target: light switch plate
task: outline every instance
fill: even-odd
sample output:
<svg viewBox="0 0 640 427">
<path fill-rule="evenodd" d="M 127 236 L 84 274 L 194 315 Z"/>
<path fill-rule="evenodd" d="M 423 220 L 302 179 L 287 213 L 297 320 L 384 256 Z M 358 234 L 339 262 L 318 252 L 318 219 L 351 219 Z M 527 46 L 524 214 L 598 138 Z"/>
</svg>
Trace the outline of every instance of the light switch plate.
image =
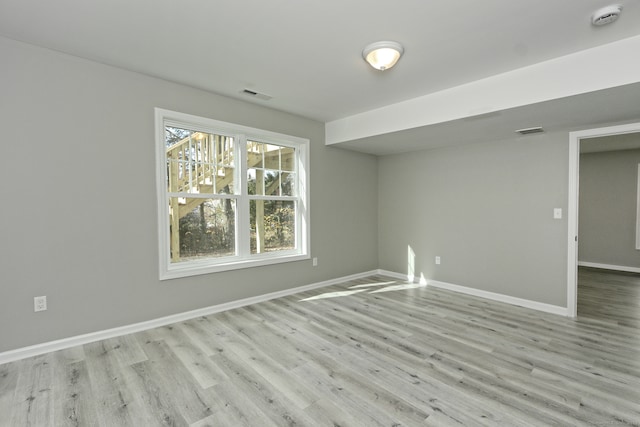
<svg viewBox="0 0 640 427">
<path fill-rule="evenodd" d="M 556 219 L 562 219 L 562 209 L 560 208 L 554 208 L 553 214 L 553 218 Z"/>
</svg>

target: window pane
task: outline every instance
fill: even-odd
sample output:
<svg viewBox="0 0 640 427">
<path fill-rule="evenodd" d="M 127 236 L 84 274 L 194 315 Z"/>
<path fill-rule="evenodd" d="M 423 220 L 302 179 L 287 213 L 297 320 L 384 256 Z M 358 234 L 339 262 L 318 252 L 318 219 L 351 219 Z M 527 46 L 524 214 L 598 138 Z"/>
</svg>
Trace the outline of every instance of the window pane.
<svg viewBox="0 0 640 427">
<path fill-rule="evenodd" d="M 287 147 L 281 147 L 281 170 L 288 171 L 295 171 L 295 152 L 293 148 Z"/>
<path fill-rule="evenodd" d="M 264 183 L 265 191 L 265 195 L 274 195 L 278 196 L 281 195 L 280 186 L 280 172 L 276 170 L 266 170 L 264 174 L 265 176 L 265 185 Z"/>
<path fill-rule="evenodd" d="M 279 146 L 268 144 L 264 144 L 264 169 L 280 169 L 280 151 L 281 147 Z"/>
<path fill-rule="evenodd" d="M 234 194 L 234 177 L 235 169 L 232 167 L 226 167 L 217 169 L 215 181 L 215 186 L 216 190 L 215 193 L 220 194 Z"/>
<path fill-rule="evenodd" d="M 295 204 L 293 201 L 271 200 L 251 200 L 250 205 L 251 231 L 251 254 L 295 249 Z"/>
<path fill-rule="evenodd" d="M 295 188 L 295 174 L 292 173 L 270 170 L 264 170 L 264 195 L 273 196 L 293 196 Z"/>
<path fill-rule="evenodd" d="M 234 141 L 232 137 L 200 132 L 187 129 L 165 126 L 165 142 L 167 162 L 167 186 L 169 192 L 178 192 L 207 194 L 232 194 L 234 190 Z"/>
<path fill-rule="evenodd" d="M 252 141 L 247 141 L 247 164 L 248 168 L 263 168 L 263 160 L 264 144 L 258 142 Z"/>
<path fill-rule="evenodd" d="M 264 195 L 264 170 L 260 169 L 248 169 L 247 174 L 247 191 L 249 195 Z"/>
<path fill-rule="evenodd" d="M 248 187 L 247 190 L 249 195 L 267 195 L 280 196 L 285 195 L 290 196 L 296 194 L 295 183 L 295 149 L 288 147 L 252 141 L 247 141 L 247 167 L 248 171 L 247 182 Z"/>
<path fill-rule="evenodd" d="M 230 256 L 235 255 L 235 219 L 236 201 L 232 199 L 174 198 L 170 198 L 170 247 L 172 263 L 188 261 L 203 258 Z"/>
<path fill-rule="evenodd" d="M 290 173 L 282 172 L 281 175 L 281 187 L 282 191 L 281 195 L 286 196 L 295 196 L 295 173 Z"/>
</svg>

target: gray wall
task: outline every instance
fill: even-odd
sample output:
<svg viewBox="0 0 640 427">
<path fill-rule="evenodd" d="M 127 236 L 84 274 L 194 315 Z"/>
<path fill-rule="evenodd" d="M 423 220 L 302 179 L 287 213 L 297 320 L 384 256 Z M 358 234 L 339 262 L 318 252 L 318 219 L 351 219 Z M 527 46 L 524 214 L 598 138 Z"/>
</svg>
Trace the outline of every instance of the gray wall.
<svg viewBox="0 0 640 427">
<path fill-rule="evenodd" d="M 377 160 L 373 157 L 324 146 L 324 124 L 255 105 L 233 100 L 199 90 L 0 38 L 0 113 L 1 143 L 0 194 L 2 198 L 0 225 L 0 352 L 7 350 L 124 325 L 369 270 L 377 268 Z M 158 278 L 156 194 L 154 160 L 154 106 L 311 139 L 311 252 L 320 259 L 318 268 L 305 261 L 160 282 Z M 33 296 L 47 295 L 49 308 L 46 312 L 33 313 Z"/>
<path fill-rule="evenodd" d="M 415 252 L 415 274 L 430 279 L 554 305 L 566 307 L 567 220 L 566 213 L 568 178 L 568 133 L 553 133 L 496 142 L 447 148 L 389 156 L 379 158 L 379 266 L 383 269 L 406 273 L 408 246 Z M 553 220 L 553 208 L 562 208 L 566 216 L 560 220 Z M 441 256 L 441 265 L 434 265 L 435 256 Z"/>
<path fill-rule="evenodd" d="M 640 264 L 640 251 L 635 249 L 638 165 L 640 161 L 640 150 L 624 150 L 618 151 L 582 154 L 580 158 L 579 233 L 578 257 L 580 261 L 638 268 Z"/>
</svg>

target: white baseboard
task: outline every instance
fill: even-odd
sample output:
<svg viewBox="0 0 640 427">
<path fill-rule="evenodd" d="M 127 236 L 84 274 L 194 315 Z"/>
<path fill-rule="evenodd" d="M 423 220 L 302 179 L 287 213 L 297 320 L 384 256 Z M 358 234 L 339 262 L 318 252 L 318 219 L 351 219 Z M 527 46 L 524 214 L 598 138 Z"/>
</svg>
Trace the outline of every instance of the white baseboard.
<svg viewBox="0 0 640 427">
<path fill-rule="evenodd" d="M 640 268 L 636 267 L 623 266 L 606 264 L 596 263 L 590 262 L 578 261 L 578 266 L 588 267 L 595 268 L 611 270 L 618 271 L 627 272 L 640 273 Z"/>
<path fill-rule="evenodd" d="M 298 293 L 362 278 L 378 274 L 378 270 L 370 271 L 342 277 L 316 283 L 266 294 L 234 301 L 167 316 L 151 320 L 100 331 L 85 334 L 21 348 L 0 353 L 0 365 L 18 360 L 93 342 L 147 330 L 199 317 L 216 313 Z"/>
<path fill-rule="evenodd" d="M 481 290 L 443 282 L 431 280 L 428 280 L 427 285 L 434 287 L 462 293 L 487 299 L 510 304 L 536 310 L 548 313 L 565 316 L 569 316 L 568 308 L 529 300 Z"/>
<path fill-rule="evenodd" d="M 411 280 L 408 275 L 403 274 L 386 270 L 380 269 L 379 269 L 375 272 L 379 275 L 381 275 L 391 277 L 396 279 L 401 280 L 412 282 L 414 281 L 412 277 Z"/>
<path fill-rule="evenodd" d="M 434 287 L 457 292 L 487 299 L 501 302 L 558 315 L 569 316 L 567 308 L 529 300 L 514 297 L 467 287 L 433 280 L 427 280 L 426 285 Z M 398 273 L 385 270 L 378 270 L 378 274 L 412 282 L 418 280 L 409 276 Z"/>
</svg>

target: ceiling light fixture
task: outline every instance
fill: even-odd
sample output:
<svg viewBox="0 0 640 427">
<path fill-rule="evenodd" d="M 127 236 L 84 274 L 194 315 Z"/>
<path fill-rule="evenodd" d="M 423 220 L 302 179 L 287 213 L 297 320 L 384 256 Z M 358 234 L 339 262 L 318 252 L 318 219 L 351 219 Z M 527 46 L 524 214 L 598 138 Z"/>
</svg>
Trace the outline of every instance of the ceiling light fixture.
<svg viewBox="0 0 640 427">
<path fill-rule="evenodd" d="M 364 59 L 374 68 L 382 71 L 390 68 L 394 66 L 400 58 L 404 51 L 402 45 L 396 42 L 390 41 L 381 41 L 370 44 L 364 48 L 362 54 Z"/>
</svg>

